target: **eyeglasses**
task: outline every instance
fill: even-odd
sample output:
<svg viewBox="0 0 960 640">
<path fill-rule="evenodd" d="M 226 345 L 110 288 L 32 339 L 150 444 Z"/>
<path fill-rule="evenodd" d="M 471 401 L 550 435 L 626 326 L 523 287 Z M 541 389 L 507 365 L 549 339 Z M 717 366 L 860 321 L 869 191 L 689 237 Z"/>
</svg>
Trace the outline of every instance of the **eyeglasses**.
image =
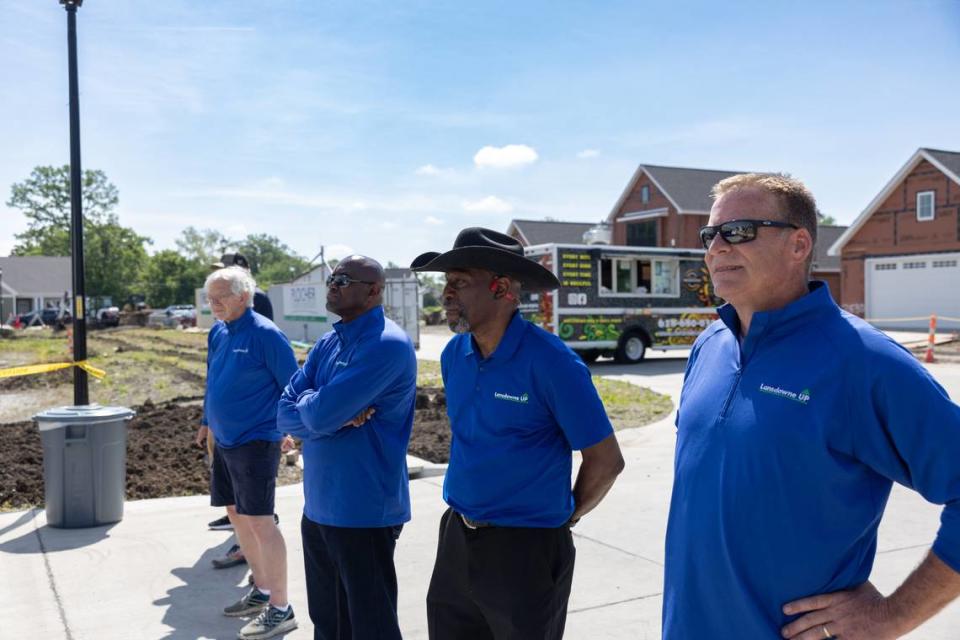
<svg viewBox="0 0 960 640">
<path fill-rule="evenodd" d="M 762 227 L 799 229 L 795 224 L 769 220 L 743 219 L 730 221 L 714 226 L 704 226 L 699 229 L 699 236 L 705 249 L 709 249 L 712 242 L 718 234 L 729 244 L 738 244 L 750 242 L 756 239 L 758 228 Z"/>
<path fill-rule="evenodd" d="M 334 286 L 338 288 L 342 288 L 354 283 L 359 283 L 372 285 L 377 283 L 370 281 L 357 280 L 344 273 L 329 275 L 326 281 L 326 286 L 329 287 Z"/>
<path fill-rule="evenodd" d="M 207 298 L 209 304 L 222 304 L 226 300 L 234 297 L 238 294 L 231 293 L 224 296 L 214 296 L 208 295 Z"/>
</svg>

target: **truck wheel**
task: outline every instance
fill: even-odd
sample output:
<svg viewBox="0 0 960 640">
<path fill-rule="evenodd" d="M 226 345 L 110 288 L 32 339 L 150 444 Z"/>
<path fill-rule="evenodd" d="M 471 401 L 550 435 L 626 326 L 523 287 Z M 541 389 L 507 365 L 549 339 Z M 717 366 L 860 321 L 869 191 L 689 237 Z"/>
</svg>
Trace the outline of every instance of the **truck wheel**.
<svg viewBox="0 0 960 640">
<path fill-rule="evenodd" d="M 646 341 L 644 335 L 638 331 L 631 331 L 624 334 L 620 339 L 615 355 L 616 362 L 623 364 L 635 364 L 640 362 L 644 359 L 646 346 Z"/>
</svg>

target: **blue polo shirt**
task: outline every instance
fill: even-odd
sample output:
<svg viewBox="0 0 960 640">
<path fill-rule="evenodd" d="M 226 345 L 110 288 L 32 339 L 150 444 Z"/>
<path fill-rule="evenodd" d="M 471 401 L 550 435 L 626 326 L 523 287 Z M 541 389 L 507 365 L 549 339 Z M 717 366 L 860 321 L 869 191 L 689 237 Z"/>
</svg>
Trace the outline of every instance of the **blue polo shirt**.
<svg viewBox="0 0 960 640">
<path fill-rule="evenodd" d="M 281 430 L 303 439 L 305 516 L 314 523 L 342 527 L 382 527 L 398 525 L 411 519 L 406 453 L 412 429 L 416 391 L 416 356 L 410 339 L 398 325 L 384 316 L 383 308 L 378 306 L 348 323 L 340 321 L 314 345 L 302 369 L 296 372 L 280 399 L 278 420 Z M 370 406 L 376 409 L 371 419 L 359 427 L 343 426 Z"/>
<path fill-rule="evenodd" d="M 450 458 L 444 484 L 444 500 L 456 511 L 476 520 L 514 527 L 560 527 L 575 511 L 571 486 L 572 452 L 600 443 L 613 430 L 586 366 L 560 339 L 523 319 L 519 313 L 515 313 L 494 352 L 484 359 L 469 333 L 451 339 L 440 357 L 452 434 Z"/>
<path fill-rule="evenodd" d="M 248 308 L 243 315 L 231 322 L 217 321 L 208 334 L 207 378 L 205 394 L 203 423 L 211 428 L 217 442 L 221 447 L 230 448 L 255 440 L 278 441 L 283 437 L 277 426 L 277 402 L 284 387 L 298 367 L 295 356 L 287 338 L 272 321 Z"/>
<path fill-rule="evenodd" d="M 665 640 L 700 638 L 779 638 L 781 627 L 796 617 L 782 614 L 782 605 L 801 597 L 854 588 L 869 578 L 876 552 L 878 527 L 894 481 L 915 489 L 931 502 L 946 505 L 933 551 L 956 571 L 960 566 L 960 409 L 909 352 L 863 321 L 837 308 L 823 283 L 814 283 L 809 294 L 780 310 L 754 314 L 742 346 L 738 343 L 739 321 L 730 305 L 719 308 L 720 318 L 698 337 L 689 360 L 678 412 L 675 475 L 666 542 L 663 636 Z"/>
</svg>

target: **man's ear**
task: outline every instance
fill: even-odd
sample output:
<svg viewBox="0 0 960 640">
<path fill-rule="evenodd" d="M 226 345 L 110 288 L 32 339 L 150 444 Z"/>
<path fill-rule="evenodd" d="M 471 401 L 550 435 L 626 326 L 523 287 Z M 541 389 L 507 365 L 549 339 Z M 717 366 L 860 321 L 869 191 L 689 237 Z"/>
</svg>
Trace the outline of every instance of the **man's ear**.
<svg viewBox="0 0 960 640">
<path fill-rule="evenodd" d="M 810 234 L 806 229 L 800 229 L 794 233 L 792 249 L 796 258 L 800 261 L 806 261 L 812 252 L 814 243 Z"/>
</svg>

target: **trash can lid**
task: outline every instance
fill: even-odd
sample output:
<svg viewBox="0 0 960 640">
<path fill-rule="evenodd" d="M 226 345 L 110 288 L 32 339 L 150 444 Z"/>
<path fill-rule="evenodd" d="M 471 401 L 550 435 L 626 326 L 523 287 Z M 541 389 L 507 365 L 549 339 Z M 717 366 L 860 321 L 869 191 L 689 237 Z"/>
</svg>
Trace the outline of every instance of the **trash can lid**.
<svg viewBox="0 0 960 640">
<path fill-rule="evenodd" d="M 32 416 L 40 424 L 41 429 L 55 427 L 51 424 L 45 425 L 41 423 L 57 423 L 65 426 L 71 424 L 93 424 L 117 421 L 132 418 L 136 413 L 130 408 L 115 406 L 102 406 L 98 404 L 66 406 L 51 408 Z"/>
</svg>

